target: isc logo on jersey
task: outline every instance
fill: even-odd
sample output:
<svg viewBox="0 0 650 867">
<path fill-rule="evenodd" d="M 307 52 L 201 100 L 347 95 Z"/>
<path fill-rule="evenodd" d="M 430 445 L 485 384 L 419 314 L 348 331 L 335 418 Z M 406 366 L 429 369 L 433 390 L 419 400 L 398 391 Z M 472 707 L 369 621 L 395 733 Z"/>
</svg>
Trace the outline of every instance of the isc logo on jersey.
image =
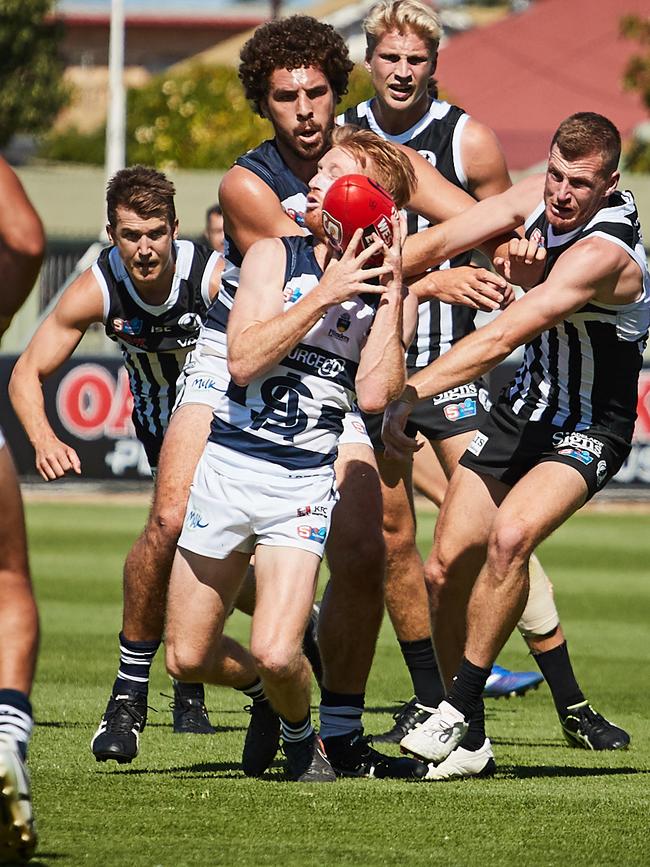
<svg viewBox="0 0 650 867">
<path fill-rule="evenodd" d="M 302 525 L 297 528 L 297 535 L 303 539 L 317 542 L 321 544 L 325 543 L 327 533 L 327 529 L 324 527 L 319 528 L 306 525 Z"/>
</svg>

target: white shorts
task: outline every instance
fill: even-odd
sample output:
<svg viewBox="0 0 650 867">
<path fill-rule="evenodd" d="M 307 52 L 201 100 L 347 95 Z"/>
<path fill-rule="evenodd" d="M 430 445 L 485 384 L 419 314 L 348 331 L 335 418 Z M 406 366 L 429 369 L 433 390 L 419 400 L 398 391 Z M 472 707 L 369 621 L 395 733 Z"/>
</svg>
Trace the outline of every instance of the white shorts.
<svg viewBox="0 0 650 867">
<path fill-rule="evenodd" d="M 0 430 L 0 449 L 4 447 L 5 445 L 5 438 L 1 427 Z"/>
<path fill-rule="evenodd" d="M 196 349 L 187 355 L 186 362 L 177 383 L 177 395 L 172 414 L 181 406 L 189 404 L 200 404 L 210 406 L 213 410 L 227 388 L 229 381 L 227 369 L 227 362 L 220 356 L 209 355 Z"/>
<path fill-rule="evenodd" d="M 178 546 L 198 554 L 217 559 L 225 559 L 233 550 L 252 555 L 256 545 L 291 547 L 309 551 L 322 558 L 331 520 L 332 511 L 338 499 L 333 468 L 315 475 L 279 476 L 274 465 L 263 463 L 268 472 L 257 472 L 254 478 L 234 478 L 226 474 L 230 468 L 214 456 L 209 442 L 197 467 L 191 488 L 184 523 Z"/>
<path fill-rule="evenodd" d="M 365 424 L 358 410 L 352 410 L 344 415 L 343 424 L 343 431 L 339 438 L 338 443 L 339 446 L 349 444 L 359 444 L 366 445 L 373 448 L 370 438 L 366 430 Z"/>
</svg>

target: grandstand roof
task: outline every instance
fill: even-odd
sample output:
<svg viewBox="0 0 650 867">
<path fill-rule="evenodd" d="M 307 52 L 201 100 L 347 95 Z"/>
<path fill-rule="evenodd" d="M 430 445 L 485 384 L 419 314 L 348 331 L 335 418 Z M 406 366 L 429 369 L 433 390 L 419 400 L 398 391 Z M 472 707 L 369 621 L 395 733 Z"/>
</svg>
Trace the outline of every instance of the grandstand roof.
<svg viewBox="0 0 650 867">
<path fill-rule="evenodd" d="M 547 0 L 538 0 L 522 12 L 482 28 L 478 28 L 449 40 L 440 55 L 437 76 L 446 96 L 495 130 L 504 148 L 509 166 L 514 169 L 522 169 L 543 161 L 547 155 L 549 139 L 561 120 L 577 111 L 596 111 L 609 117 L 619 128 L 625 139 L 648 115 L 639 95 L 623 90 L 622 79 L 625 66 L 630 56 L 641 51 L 638 43 L 620 37 L 620 19 L 625 14 L 637 14 L 647 18 L 650 8 L 648 0 Z"/>
</svg>

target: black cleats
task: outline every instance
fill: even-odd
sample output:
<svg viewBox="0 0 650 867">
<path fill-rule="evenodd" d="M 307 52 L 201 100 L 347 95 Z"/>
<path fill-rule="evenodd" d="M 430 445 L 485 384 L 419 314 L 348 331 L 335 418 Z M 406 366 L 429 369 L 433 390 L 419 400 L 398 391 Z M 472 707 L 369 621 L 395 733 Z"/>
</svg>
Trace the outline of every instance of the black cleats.
<svg viewBox="0 0 650 867">
<path fill-rule="evenodd" d="M 255 777 L 261 776 L 271 765 L 279 749 L 280 733 L 280 722 L 279 717 L 267 700 L 255 702 L 245 708 L 250 713 L 251 717 L 246 735 L 242 757 L 242 768 L 246 776 Z"/>
<path fill-rule="evenodd" d="M 117 695 L 110 697 L 105 713 L 91 742 L 91 749 L 97 761 L 115 760 L 119 763 L 129 763 L 138 755 L 139 735 L 145 726 L 147 715 L 147 697 L 145 693 L 129 690 L 125 690 Z"/>
<path fill-rule="evenodd" d="M 578 705 L 568 708 L 568 713 L 560 717 L 561 726 L 565 739 L 570 746 L 591 750 L 609 750 L 626 749 L 630 742 L 630 737 L 627 732 L 610 722 L 597 712 L 586 701 Z"/>
<path fill-rule="evenodd" d="M 373 744 L 384 743 L 390 743 L 399 744 L 402 739 L 419 723 L 428 717 L 429 711 L 425 710 L 418 702 L 417 698 L 413 697 L 410 701 L 402 704 L 402 706 L 393 716 L 395 723 L 391 729 L 381 734 L 371 736 Z"/>
<path fill-rule="evenodd" d="M 284 741 L 283 748 L 286 759 L 287 772 L 291 779 L 298 782 L 311 783 L 336 782 L 336 775 L 325 753 L 322 741 L 317 733 L 313 732 L 308 738 L 297 742 Z"/>
<path fill-rule="evenodd" d="M 320 613 L 320 603 L 316 602 L 312 607 L 312 611 L 304 634 L 302 643 L 303 651 L 311 666 L 315 678 L 320 687 L 322 679 L 322 663 L 317 639 L 318 621 Z"/>
<path fill-rule="evenodd" d="M 216 729 L 211 725 L 205 705 L 203 685 L 192 684 L 188 685 L 174 680 L 174 694 L 171 708 L 173 715 L 173 733 L 192 734 L 203 734 L 210 735 L 216 733 Z"/>
<path fill-rule="evenodd" d="M 427 774 L 428 766 L 422 762 L 412 758 L 387 756 L 373 749 L 369 743 L 370 738 L 363 736 L 362 731 L 358 730 L 344 735 L 330 737 L 324 740 L 325 750 L 332 766 L 338 776 L 414 779 L 423 779 Z"/>
</svg>

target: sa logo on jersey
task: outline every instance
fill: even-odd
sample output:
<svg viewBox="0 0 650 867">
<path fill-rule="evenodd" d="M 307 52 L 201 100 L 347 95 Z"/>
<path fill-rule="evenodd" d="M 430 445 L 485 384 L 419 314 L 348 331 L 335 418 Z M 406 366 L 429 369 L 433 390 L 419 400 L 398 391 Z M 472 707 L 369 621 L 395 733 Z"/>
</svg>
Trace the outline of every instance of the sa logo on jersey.
<svg viewBox="0 0 650 867">
<path fill-rule="evenodd" d="M 317 542 L 321 544 L 325 543 L 327 533 L 327 529 L 324 527 L 313 527 L 306 525 L 302 525 L 297 528 L 297 535 L 303 539 Z"/>
</svg>

